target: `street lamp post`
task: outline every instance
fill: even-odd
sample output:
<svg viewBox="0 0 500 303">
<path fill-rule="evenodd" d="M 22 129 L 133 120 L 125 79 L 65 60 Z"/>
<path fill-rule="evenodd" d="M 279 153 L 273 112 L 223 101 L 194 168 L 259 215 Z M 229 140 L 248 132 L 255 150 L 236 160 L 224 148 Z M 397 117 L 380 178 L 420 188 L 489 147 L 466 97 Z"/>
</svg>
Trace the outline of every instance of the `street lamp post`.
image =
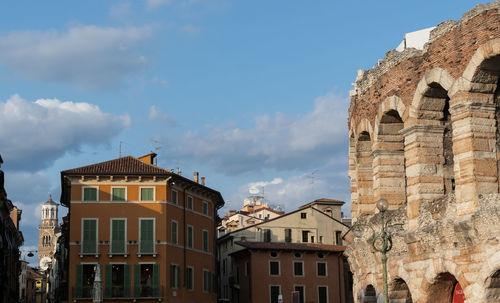
<svg viewBox="0 0 500 303">
<path fill-rule="evenodd" d="M 367 224 L 361 223 L 355 223 L 352 227 L 354 234 L 358 238 L 362 236 L 362 227 L 369 227 L 372 231 L 372 242 L 371 244 L 374 249 L 382 254 L 382 258 L 381 258 L 383 269 L 384 303 L 389 303 L 388 291 L 387 272 L 387 253 L 391 250 L 393 245 L 392 240 L 392 233 L 396 230 L 401 228 L 403 224 L 398 223 L 394 224 L 391 224 L 391 217 L 386 221 L 385 214 L 388 208 L 388 201 L 385 199 L 379 199 L 376 204 L 377 208 L 381 214 L 381 230 L 378 234 L 373 227 Z"/>
</svg>

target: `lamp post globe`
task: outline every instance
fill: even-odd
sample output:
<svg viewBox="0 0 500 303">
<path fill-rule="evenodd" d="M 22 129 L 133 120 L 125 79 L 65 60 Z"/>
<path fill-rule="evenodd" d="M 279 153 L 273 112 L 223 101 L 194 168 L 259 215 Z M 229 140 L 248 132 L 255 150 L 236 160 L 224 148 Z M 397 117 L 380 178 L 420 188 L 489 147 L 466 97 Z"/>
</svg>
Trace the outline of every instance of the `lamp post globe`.
<svg viewBox="0 0 500 303">
<path fill-rule="evenodd" d="M 382 198 L 378 200 L 376 204 L 378 210 L 383 213 L 384 212 L 388 209 L 388 201 L 386 199 Z"/>
</svg>

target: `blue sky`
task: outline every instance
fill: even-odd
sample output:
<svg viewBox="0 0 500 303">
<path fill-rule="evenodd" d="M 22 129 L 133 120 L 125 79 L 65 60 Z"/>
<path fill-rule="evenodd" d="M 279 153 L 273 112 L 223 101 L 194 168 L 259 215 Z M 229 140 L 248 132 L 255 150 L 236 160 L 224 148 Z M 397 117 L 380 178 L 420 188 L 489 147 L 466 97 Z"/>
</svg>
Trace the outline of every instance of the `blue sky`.
<svg viewBox="0 0 500 303">
<path fill-rule="evenodd" d="M 266 197 L 272 204 L 279 204 L 289 211 L 304 203 L 323 197 L 346 200 L 345 213 L 349 212 L 349 182 L 347 176 L 347 119 L 348 97 L 358 69 L 369 69 L 390 50 L 397 46 L 405 33 L 436 25 L 450 19 L 456 20 L 478 3 L 473 1 L 239 1 L 214 0 L 139 0 L 135 1 L 21 1 L 0 3 L 0 153 L 5 161 L 6 187 L 9 198 L 23 210 L 21 225 L 27 250 L 37 246 L 37 226 L 40 221 L 40 203 L 47 200 L 50 191 L 57 200 L 60 194 L 59 171 L 119 157 L 120 140 L 124 155 L 140 156 L 155 150 L 159 155 L 158 165 L 167 168 L 180 168 L 184 176 L 191 177 L 194 170 L 207 178 L 207 185 L 220 191 L 227 201 L 226 208 L 240 208 L 250 186 L 264 187 Z"/>
</svg>

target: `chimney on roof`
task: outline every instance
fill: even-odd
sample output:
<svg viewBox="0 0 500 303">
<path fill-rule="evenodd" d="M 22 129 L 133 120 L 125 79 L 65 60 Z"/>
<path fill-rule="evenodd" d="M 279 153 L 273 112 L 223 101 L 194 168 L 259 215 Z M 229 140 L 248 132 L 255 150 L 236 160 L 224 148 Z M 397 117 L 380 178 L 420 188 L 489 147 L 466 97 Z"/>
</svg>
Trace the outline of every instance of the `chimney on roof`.
<svg viewBox="0 0 500 303">
<path fill-rule="evenodd" d="M 193 174 L 193 181 L 197 183 L 199 182 L 199 172 L 196 172 L 196 170 Z"/>
<path fill-rule="evenodd" d="M 155 153 L 149 153 L 149 154 L 139 157 L 138 159 L 143 162 L 149 164 L 154 165 L 154 160 L 157 156 L 157 154 Z"/>
<path fill-rule="evenodd" d="M 201 177 L 201 184 L 204 185 L 205 185 L 205 177 Z"/>
</svg>

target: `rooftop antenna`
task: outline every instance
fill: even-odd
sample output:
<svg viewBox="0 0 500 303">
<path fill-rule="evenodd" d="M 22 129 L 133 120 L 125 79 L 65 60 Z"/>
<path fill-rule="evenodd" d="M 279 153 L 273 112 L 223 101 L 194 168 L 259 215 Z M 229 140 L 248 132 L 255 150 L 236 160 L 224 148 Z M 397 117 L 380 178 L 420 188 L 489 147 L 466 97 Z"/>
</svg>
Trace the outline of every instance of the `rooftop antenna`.
<svg viewBox="0 0 500 303">
<path fill-rule="evenodd" d="M 161 141 L 155 139 L 151 139 L 149 140 L 157 145 L 154 148 L 154 152 L 157 153 L 158 153 L 158 151 L 162 148 L 162 144 L 163 145 Z M 156 157 L 155 160 L 155 165 L 158 165 L 158 157 Z"/>
<path fill-rule="evenodd" d="M 310 176 L 305 176 L 310 179 L 311 179 L 310 184 L 312 185 L 312 189 L 313 197 L 315 197 L 315 187 L 314 185 L 316 176 L 315 176 L 317 171 L 319 170 L 317 169 L 316 169 L 312 172 L 311 172 Z"/>
<path fill-rule="evenodd" d="M 123 157 L 122 156 L 122 144 L 126 144 L 126 142 L 122 141 L 120 141 L 119 146 L 119 158 Z"/>
</svg>

